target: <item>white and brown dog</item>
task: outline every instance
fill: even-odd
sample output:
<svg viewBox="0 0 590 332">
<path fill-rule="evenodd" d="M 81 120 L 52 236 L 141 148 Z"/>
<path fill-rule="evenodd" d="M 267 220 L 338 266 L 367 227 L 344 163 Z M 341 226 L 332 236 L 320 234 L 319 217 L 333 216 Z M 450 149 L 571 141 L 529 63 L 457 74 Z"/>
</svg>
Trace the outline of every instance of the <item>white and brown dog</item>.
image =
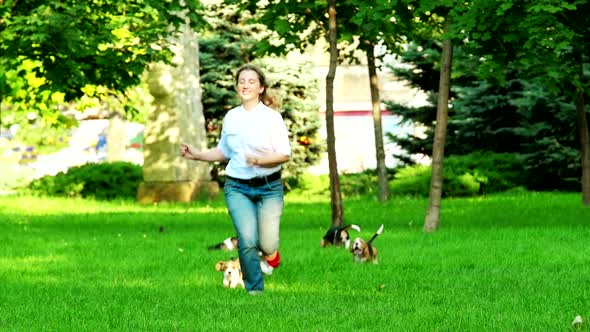
<svg viewBox="0 0 590 332">
<path fill-rule="evenodd" d="M 233 250 L 238 248 L 238 238 L 234 236 L 232 236 L 227 238 L 222 242 L 212 245 L 208 247 L 208 250 L 223 250 L 228 251 Z"/>
<path fill-rule="evenodd" d="M 234 259 L 233 257 L 228 261 L 220 261 L 215 264 L 215 269 L 220 272 L 223 272 L 223 286 L 227 288 L 233 288 L 240 287 L 244 288 L 243 276 L 239 259 Z M 266 261 L 262 256 L 260 260 L 260 264 L 261 272 L 265 275 L 272 275 L 273 269 Z"/>
<path fill-rule="evenodd" d="M 215 264 L 215 269 L 220 272 L 223 272 L 223 286 L 227 288 L 235 288 L 240 287 L 244 288 L 244 284 L 239 259 L 232 259 L 228 261 L 220 261 Z"/>
<path fill-rule="evenodd" d="M 328 230 L 322 239 L 320 243 L 321 247 L 326 247 L 331 245 L 338 246 L 344 246 L 347 250 L 350 245 L 350 235 L 348 230 L 351 228 L 357 231 L 361 231 L 360 227 L 354 224 L 349 224 L 351 225 L 339 226 L 333 227 Z"/>
<path fill-rule="evenodd" d="M 382 224 L 377 231 L 372 237 L 369 241 L 364 241 L 362 238 L 358 237 L 354 240 L 353 244 L 350 250 L 353 255 L 353 262 L 371 262 L 377 265 L 378 261 L 378 253 L 377 249 L 372 244 L 376 237 L 382 233 L 384 227 Z"/>
</svg>

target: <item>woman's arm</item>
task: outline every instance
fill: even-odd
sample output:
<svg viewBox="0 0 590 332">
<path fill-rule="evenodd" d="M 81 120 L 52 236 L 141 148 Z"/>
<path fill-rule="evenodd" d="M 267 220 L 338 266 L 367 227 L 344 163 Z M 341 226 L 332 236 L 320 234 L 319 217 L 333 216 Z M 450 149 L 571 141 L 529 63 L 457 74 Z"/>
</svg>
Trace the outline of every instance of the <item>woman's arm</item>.
<svg viewBox="0 0 590 332">
<path fill-rule="evenodd" d="M 184 143 L 181 145 L 180 154 L 185 159 L 211 162 L 216 162 L 225 161 L 226 157 L 222 153 L 217 147 L 207 150 L 199 151 L 194 149 L 196 148 Z"/>
<path fill-rule="evenodd" d="M 291 156 L 274 152 L 266 152 L 258 155 L 246 154 L 246 160 L 249 166 L 257 166 L 265 168 L 271 168 L 288 161 Z"/>
</svg>

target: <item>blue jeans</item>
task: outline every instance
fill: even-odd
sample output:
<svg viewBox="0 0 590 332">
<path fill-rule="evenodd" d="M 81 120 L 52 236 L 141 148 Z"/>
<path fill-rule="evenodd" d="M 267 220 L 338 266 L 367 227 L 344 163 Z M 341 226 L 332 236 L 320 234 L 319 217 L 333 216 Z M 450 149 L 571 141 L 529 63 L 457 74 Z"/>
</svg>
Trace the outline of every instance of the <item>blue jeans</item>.
<svg viewBox="0 0 590 332">
<path fill-rule="evenodd" d="M 239 258 L 246 290 L 264 290 L 263 275 L 260 268 L 259 250 L 265 255 L 274 253 L 279 247 L 279 225 L 284 203 L 283 183 L 281 179 L 267 183 L 258 187 L 252 187 L 246 184 L 239 183 L 227 178 L 224 187 L 225 198 L 228 210 L 231 217 L 238 237 L 239 249 Z"/>
</svg>

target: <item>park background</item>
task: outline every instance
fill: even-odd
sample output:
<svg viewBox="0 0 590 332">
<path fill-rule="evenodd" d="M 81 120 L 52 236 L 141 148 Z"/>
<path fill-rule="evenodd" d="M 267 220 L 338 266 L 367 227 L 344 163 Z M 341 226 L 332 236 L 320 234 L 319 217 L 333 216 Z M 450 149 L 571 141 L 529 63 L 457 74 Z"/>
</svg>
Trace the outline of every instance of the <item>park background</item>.
<svg viewBox="0 0 590 332">
<path fill-rule="evenodd" d="M 201 3 L 190 1 L 96 1 L 82 3 L 74 1 L 0 1 L 1 92 L 0 239 L 4 246 L 0 259 L 0 328 L 7 330 L 226 330 L 242 327 L 251 330 L 587 330 L 590 305 L 587 283 L 590 161 L 587 112 L 588 82 L 588 1 L 499 1 L 360 1 L 264 2 L 234 1 Z M 232 77 L 237 67 L 250 61 L 264 68 L 283 103 L 281 111 L 291 134 L 293 157 L 285 167 L 286 205 L 281 234 L 284 263 L 266 282 L 267 292 L 260 298 L 247 297 L 245 292 L 226 290 L 212 265 L 237 253 L 206 251 L 206 247 L 233 234 L 219 189 L 223 184 L 223 166 L 178 161 L 178 143 L 188 139 L 203 147 L 216 145 L 222 115 L 236 103 Z M 356 265 L 344 248 L 319 248 L 319 240 L 330 227 L 358 223 L 367 239 L 382 223 L 386 230 L 374 241 L 380 252 L 379 265 Z M 336 6 L 337 29 L 329 29 L 330 7 Z M 334 82 L 329 77 L 338 62 Z M 334 133 L 328 126 L 334 116 Z M 335 136 L 336 150 L 329 150 Z"/>
</svg>

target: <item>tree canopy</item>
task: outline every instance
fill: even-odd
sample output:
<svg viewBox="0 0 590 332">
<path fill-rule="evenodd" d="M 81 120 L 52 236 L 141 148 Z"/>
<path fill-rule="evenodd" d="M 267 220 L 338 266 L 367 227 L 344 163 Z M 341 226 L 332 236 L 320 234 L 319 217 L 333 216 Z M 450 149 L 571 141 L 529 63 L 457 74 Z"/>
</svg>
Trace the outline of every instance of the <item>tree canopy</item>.
<svg viewBox="0 0 590 332">
<path fill-rule="evenodd" d="M 189 19 L 189 24 L 196 25 L 202 22 L 197 14 L 198 2 L 175 0 L 166 1 L 152 0 L 119 1 L 107 0 L 94 0 L 84 1 L 68 0 L 58 1 L 32 0 L 28 1 L 4 0 L 0 2 L 0 98 L 14 106 L 30 110 L 37 109 L 46 115 L 52 111 L 46 106 L 78 98 L 90 87 L 102 87 L 115 91 L 123 91 L 128 87 L 137 85 L 147 64 L 156 61 L 168 61 L 171 54 L 167 46 L 167 32 Z"/>
</svg>

